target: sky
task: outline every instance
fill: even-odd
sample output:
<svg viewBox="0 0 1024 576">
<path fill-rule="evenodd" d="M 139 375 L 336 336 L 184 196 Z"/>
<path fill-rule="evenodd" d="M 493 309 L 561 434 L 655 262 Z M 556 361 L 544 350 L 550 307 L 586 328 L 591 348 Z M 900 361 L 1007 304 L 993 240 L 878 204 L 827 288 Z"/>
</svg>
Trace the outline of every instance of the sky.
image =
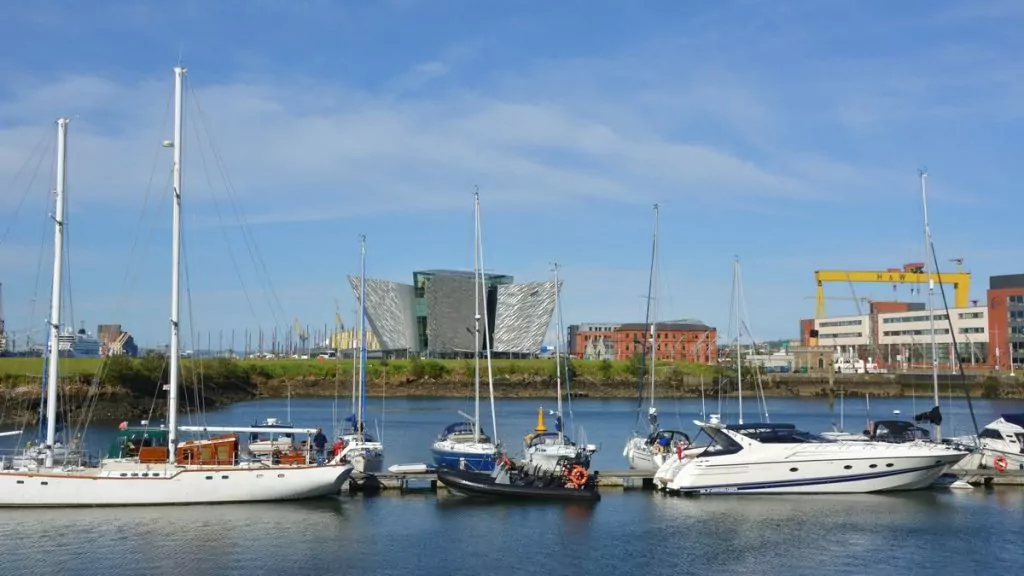
<svg viewBox="0 0 1024 576">
<path fill-rule="evenodd" d="M 345 277 L 359 272 L 359 234 L 367 235 L 366 275 L 410 283 L 414 269 L 472 269 L 474 187 L 480 193 L 485 268 L 526 281 L 551 279 L 551 261 L 560 263 L 564 323 L 643 321 L 656 202 L 660 207 L 657 319 L 697 318 L 730 334 L 734 260 L 739 258 L 743 319 L 756 340 L 799 337 L 799 319 L 814 316 L 815 269 L 883 270 L 924 259 L 924 222 L 918 169 L 926 168 L 929 218 L 940 268 L 953 272 L 958 257 L 973 275 L 971 297 L 983 301 L 989 275 L 1024 272 L 1019 229 L 1024 200 L 1014 174 L 1024 115 L 1024 2 L 833 0 L 683 2 L 531 1 L 496 3 L 452 0 L 147 2 L 126 0 L 97 3 L 42 0 L 7 5 L 0 45 L 0 277 L 7 328 L 21 341 L 45 334 L 52 263 L 52 197 L 57 116 L 71 117 L 68 139 L 66 322 L 120 323 L 147 347 L 168 342 L 170 295 L 171 151 L 160 144 L 172 136 L 173 66 L 186 66 L 183 180 L 184 264 L 182 311 L 185 346 L 199 348 L 196 337 L 235 338 L 239 348 L 246 330 L 333 325 L 335 310 L 350 325 L 356 304 Z M 829 315 L 856 313 L 854 298 L 918 300 L 905 285 L 827 285 Z"/>
</svg>

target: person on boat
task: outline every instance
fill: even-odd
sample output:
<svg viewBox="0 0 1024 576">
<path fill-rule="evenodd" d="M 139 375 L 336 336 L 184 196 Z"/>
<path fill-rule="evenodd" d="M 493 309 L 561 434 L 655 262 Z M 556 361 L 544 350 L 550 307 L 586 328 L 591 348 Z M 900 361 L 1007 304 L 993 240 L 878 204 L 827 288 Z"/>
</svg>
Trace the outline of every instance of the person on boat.
<svg viewBox="0 0 1024 576">
<path fill-rule="evenodd" d="M 333 456 L 336 457 L 340 455 L 344 448 L 344 440 L 340 434 L 333 445 Z"/>
<path fill-rule="evenodd" d="M 317 460 L 319 461 L 323 461 L 325 452 L 326 445 L 328 440 L 321 427 L 317 427 L 317 431 L 313 439 L 313 444 L 315 448 Z"/>
</svg>

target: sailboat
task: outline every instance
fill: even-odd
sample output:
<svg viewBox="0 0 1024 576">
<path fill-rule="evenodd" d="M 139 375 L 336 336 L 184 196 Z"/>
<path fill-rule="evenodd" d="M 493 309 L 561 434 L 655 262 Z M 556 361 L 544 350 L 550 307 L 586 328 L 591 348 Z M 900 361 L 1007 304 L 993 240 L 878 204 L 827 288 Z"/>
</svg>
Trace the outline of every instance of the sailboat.
<svg viewBox="0 0 1024 576">
<path fill-rule="evenodd" d="M 656 305 L 655 308 L 655 320 L 650 322 L 650 337 L 651 365 L 650 390 L 648 413 L 648 423 L 649 431 L 645 434 L 635 429 L 624 448 L 623 453 L 631 469 L 655 471 L 664 463 L 667 458 L 690 444 L 690 437 L 683 431 L 662 429 L 659 424 L 657 410 L 655 403 L 655 391 L 657 336 Z M 656 295 L 657 284 L 658 240 L 660 207 L 655 203 L 654 208 L 655 218 L 649 281 L 648 308 Z M 643 375 L 642 373 L 638 393 L 638 412 L 642 404 Z M 638 425 L 641 417 L 638 413 Z M 646 346 L 643 349 L 646 354 Z"/>
<path fill-rule="evenodd" d="M 436 466 L 479 472 L 492 472 L 501 452 L 497 442 L 497 428 L 491 367 L 491 346 L 488 316 L 484 315 L 484 337 L 486 344 L 492 423 L 494 428 L 494 438 L 489 437 L 482 429 L 480 423 L 480 400 L 481 296 L 487 292 L 484 277 L 480 216 L 479 193 L 474 190 L 474 217 L 475 227 L 474 250 L 475 311 L 474 324 L 474 373 L 475 393 L 474 416 L 459 412 L 466 420 L 453 423 L 447 426 L 432 446 L 431 452 Z"/>
<path fill-rule="evenodd" d="M 340 435 L 340 456 L 343 461 L 352 463 L 357 473 L 370 474 L 378 473 L 383 469 L 384 449 L 382 442 L 376 440 L 365 431 L 366 377 L 366 366 L 367 352 L 365 296 L 365 272 L 366 240 L 365 235 L 360 237 L 361 254 L 360 269 L 360 288 L 359 305 L 360 321 L 359 344 L 359 387 L 355 413 L 347 419 L 352 423 L 352 430 Z"/>
<path fill-rule="evenodd" d="M 95 467 L 55 463 L 53 449 L 56 431 L 58 362 L 50 362 L 47 383 L 47 403 L 46 458 L 42 466 L 28 466 L 0 471 L 0 506 L 14 507 L 155 505 L 269 501 L 319 497 L 337 493 L 354 468 L 336 458 L 323 465 L 312 463 L 308 451 L 303 460 L 277 463 L 241 460 L 238 456 L 239 439 L 235 434 L 178 443 L 178 432 L 253 432 L 259 428 L 203 427 L 177 426 L 179 382 L 179 304 L 181 228 L 181 174 L 184 67 L 174 67 L 175 81 L 174 140 L 165 144 L 173 149 L 173 200 L 170 369 L 166 426 L 154 427 L 145 421 L 137 428 L 122 422 L 106 457 Z M 54 265 L 50 327 L 50 345 L 57 350 L 59 341 L 62 252 L 66 174 L 65 165 L 67 119 L 59 119 L 58 126 L 58 150 L 55 225 Z M 307 429 L 295 428 L 294 433 L 312 433 Z"/>
<path fill-rule="evenodd" d="M 549 431 L 545 425 L 543 407 L 538 410 L 538 423 L 534 430 L 524 438 L 524 460 L 527 465 L 532 466 L 540 472 L 550 472 L 570 461 L 589 469 L 591 457 L 597 450 L 597 446 L 592 444 L 577 445 L 564 433 L 562 403 L 562 375 L 561 352 L 559 342 L 561 338 L 561 321 L 556 315 L 556 334 L 555 347 L 557 411 L 553 413 L 555 417 L 555 432 Z M 554 287 L 555 309 L 559 311 L 560 297 L 559 265 L 554 263 Z"/>
</svg>

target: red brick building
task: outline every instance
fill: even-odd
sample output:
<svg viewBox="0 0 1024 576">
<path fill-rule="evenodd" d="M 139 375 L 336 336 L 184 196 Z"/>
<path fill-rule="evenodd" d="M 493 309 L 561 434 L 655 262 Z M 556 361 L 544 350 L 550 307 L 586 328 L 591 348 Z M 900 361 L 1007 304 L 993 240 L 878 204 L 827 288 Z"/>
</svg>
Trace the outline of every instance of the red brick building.
<svg viewBox="0 0 1024 576">
<path fill-rule="evenodd" d="M 655 336 L 656 342 L 655 357 L 660 360 L 685 361 L 695 363 L 712 364 L 716 362 L 718 357 L 717 332 L 715 328 L 703 324 L 684 322 L 658 322 L 655 327 Z M 633 356 L 646 352 L 649 356 L 651 342 L 649 325 L 641 323 L 621 324 L 613 330 L 613 340 L 617 360 L 630 360 Z"/>
<path fill-rule="evenodd" d="M 990 287 L 987 293 L 988 317 L 988 363 L 999 370 L 1011 371 L 1011 361 L 1014 367 L 1024 365 L 1024 274 L 990 276 Z"/>
</svg>

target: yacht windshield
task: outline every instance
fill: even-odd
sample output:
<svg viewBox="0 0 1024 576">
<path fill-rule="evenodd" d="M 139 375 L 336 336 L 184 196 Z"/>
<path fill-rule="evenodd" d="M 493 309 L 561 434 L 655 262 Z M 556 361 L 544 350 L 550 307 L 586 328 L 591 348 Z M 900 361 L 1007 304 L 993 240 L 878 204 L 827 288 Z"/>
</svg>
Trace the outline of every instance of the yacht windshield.
<svg viewBox="0 0 1024 576">
<path fill-rule="evenodd" d="M 701 430 L 710 437 L 711 441 L 700 454 L 699 457 L 716 456 L 731 454 L 737 453 L 742 450 L 742 446 L 723 431 L 717 428 L 705 428 Z"/>
<path fill-rule="evenodd" d="M 729 429 L 761 443 L 768 444 L 813 443 L 829 443 L 834 441 L 812 433 L 796 429 L 793 424 L 752 424 L 728 426 Z"/>
</svg>

